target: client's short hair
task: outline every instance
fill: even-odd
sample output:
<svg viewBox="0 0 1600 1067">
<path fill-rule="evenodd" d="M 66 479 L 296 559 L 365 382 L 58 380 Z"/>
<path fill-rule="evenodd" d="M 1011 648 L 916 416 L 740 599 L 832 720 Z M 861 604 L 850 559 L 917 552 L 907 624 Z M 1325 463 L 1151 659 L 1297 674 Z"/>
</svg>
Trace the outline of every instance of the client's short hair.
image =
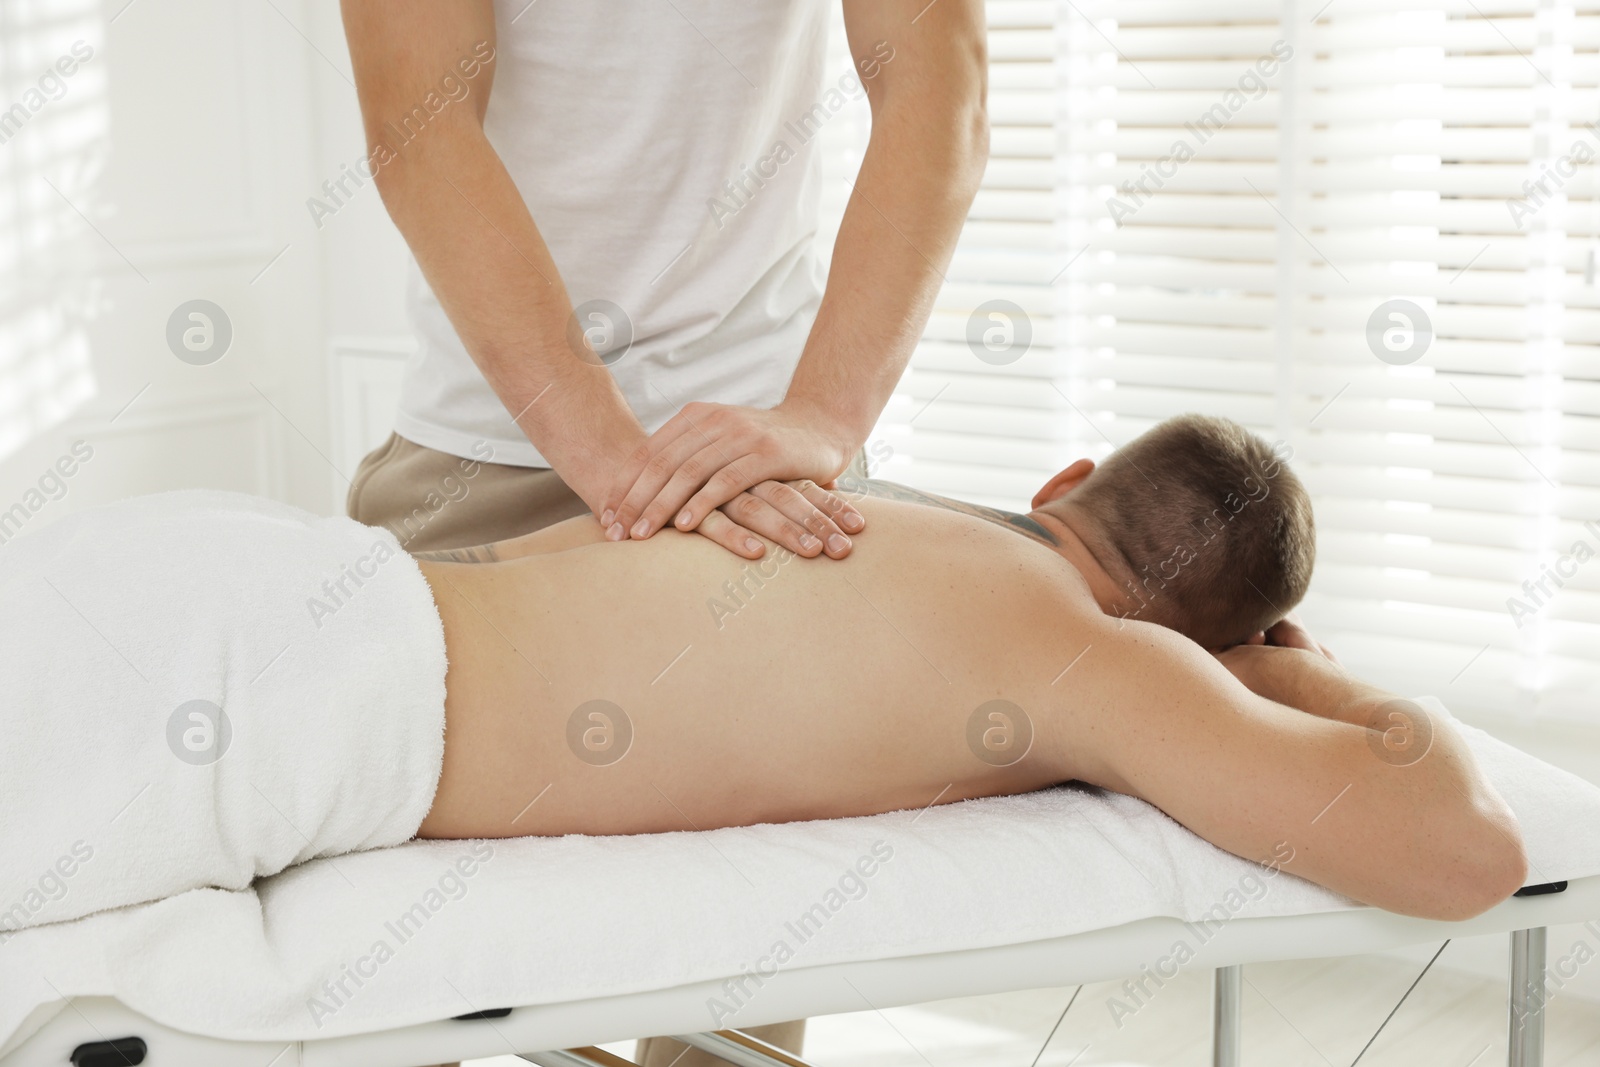
<svg viewBox="0 0 1600 1067">
<path fill-rule="evenodd" d="M 1126 616 L 1167 625 L 1211 650 L 1236 643 L 1272 625 L 1304 598 L 1315 556 L 1315 530 L 1309 495 L 1286 463 L 1288 447 L 1273 447 L 1232 420 L 1189 414 L 1167 420 L 1112 453 L 1082 484 L 1060 502 L 1088 517 L 1087 543 L 1102 564 L 1130 593 Z"/>
</svg>

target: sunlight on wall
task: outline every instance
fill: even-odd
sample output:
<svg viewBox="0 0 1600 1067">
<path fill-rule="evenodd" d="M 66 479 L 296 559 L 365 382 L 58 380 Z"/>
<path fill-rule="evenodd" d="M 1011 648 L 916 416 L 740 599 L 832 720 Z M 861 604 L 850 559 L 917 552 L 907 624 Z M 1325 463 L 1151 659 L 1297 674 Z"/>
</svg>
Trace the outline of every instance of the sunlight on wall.
<svg viewBox="0 0 1600 1067">
<path fill-rule="evenodd" d="M 0 6 L 0 460 L 66 418 L 95 393 L 87 325 L 101 299 L 97 265 L 111 252 L 95 234 L 94 184 L 105 163 L 109 118 L 102 12 L 93 0 L 9 0 Z"/>
</svg>

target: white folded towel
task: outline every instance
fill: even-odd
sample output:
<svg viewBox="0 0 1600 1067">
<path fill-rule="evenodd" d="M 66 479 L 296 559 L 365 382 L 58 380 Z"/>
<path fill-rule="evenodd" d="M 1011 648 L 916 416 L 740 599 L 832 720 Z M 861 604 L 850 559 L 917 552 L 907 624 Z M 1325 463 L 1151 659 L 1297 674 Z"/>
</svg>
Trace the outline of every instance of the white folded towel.
<svg viewBox="0 0 1600 1067">
<path fill-rule="evenodd" d="M 236 890 L 303 860 L 408 841 L 429 809 L 442 764 L 445 658 L 442 628 L 426 581 L 389 532 L 239 494 L 197 491 L 143 497 L 80 513 L 0 549 L 0 943 L 23 929 L 210 886 Z"/>
</svg>

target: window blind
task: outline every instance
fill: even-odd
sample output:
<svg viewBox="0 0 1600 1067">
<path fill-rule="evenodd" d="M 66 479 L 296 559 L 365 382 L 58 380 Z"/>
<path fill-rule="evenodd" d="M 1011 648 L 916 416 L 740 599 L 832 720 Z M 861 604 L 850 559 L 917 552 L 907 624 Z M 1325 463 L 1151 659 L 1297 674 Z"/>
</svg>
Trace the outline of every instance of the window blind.
<svg viewBox="0 0 1600 1067">
<path fill-rule="evenodd" d="M 1570 157 L 1592 158 L 1600 101 L 1596 93 L 1596 15 L 1565 0 L 1477 0 L 1393 8 L 1340 1 L 1309 27 L 1295 216 L 1325 257 L 1320 265 L 1305 241 L 1295 245 L 1297 290 L 1291 349 L 1298 416 L 1316 420 L 1298 437 L 1316 492 L 1322 546 L 1314 612 L 1361 665 L 1409 692 L 1437 692 L 1456 704 L 1593 717 L 1600 688 L 1600 568 L 1585 557 L 1599 552 L 1600 500 L 1600 416 L 1594 279 L 1583 276 L 1594 235 L 1594 168 Z M 1364 334 L 1374 307 L 1399 298 L 1423 309 L 1433 334 L 1427 350 L 1393 366 L 1372 358 Z"/>
<path fill-rule="evenodd" d="M 1355 672 L 1405 694 L 1437 693 L 1459 712 L 1594 717 L 1600 680 L 1600 300 L 1594 260 L 1600 224 L 1594 162 L 1600 148 L 1600 4 L 1563 0 L 1207 0 L 995 0 L 989 12 L 991 161 L 922 343 L 875 435 L 895 450 L 880 474 L 983 503 L 1022 509 L 1041 481 L 1078 455 L 1100 456 L 1167 416 L 1191 410 L 1230 416 L 1294 450 L 1294 465 L 1314 493 L 1320 562 L 1303 614 Z M 829 131 L 825 209 L 837 218 L 866 137 L 864 117 Z"/>
<path fill-rule="evenodd" d="M 99 52 L 101 13 L 86 0 L 65 0 L 57 5 L 0 4 L 0 191 L 0 351 L 0 460 L 66 418 L 95 393 L 85 322 L 102 298 L 95 282 L 84 279 L 83 264 L 95 260 L 105 247 L 83 220 L 99 216 L 92 195 L 92 173 L 102 162 L 94 147 L 104 137 L 110 111 L 105 99 L 104 59 Z"/>
</svg>

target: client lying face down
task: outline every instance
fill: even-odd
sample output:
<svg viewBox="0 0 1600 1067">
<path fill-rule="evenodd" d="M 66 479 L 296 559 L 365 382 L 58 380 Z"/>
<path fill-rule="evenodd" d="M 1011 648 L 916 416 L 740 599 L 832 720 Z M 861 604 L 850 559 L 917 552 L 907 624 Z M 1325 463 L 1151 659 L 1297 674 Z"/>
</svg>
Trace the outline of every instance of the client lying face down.
<svg viewBox="0 0 1600 1067">
<path fill-rule="evenodd" d="M 1045 787 L 1072 780 L 1144 798 L 1222 849 L 1279 866 L 1366 902 L 1408 914 L 1462 919 L 1513 893 L 1526 873 L 1517 824 L 1448 721 L 1348 675 L 1284 617 L 1305 593 L 1315 551 L 1307 494 L 1280 454 L 1232 422 L 1190 415 L 1161 424 L 1096 467 L 1081 460 L 1054 477 L 1020 516 L 873 481 L 851 487 L 869 527 L 848 559 L 817 566 L 775 548 L 752 565 L 695 536 L 669 530 L 647 541 L 606 542 L 588 517 L 494 546 L 418 557 L 443 618 L 449 662 L 444 769 L 421 837 L 636 833 L 868 814 Z"/>
<path fill-rule="evenodd" d="M 868 482 L 854 488 L 872 497 L 897 499 L 955 510 L 1003 523 L 1064 554 L 1090 585 L 1103 612 L 1118 618 L 1155 623 L 1180 632 L 1208 650 L 1219 651 L 1265 633 L 1305 596 L 1315 555 L 1315 533 L 1309 498 L 1281 452 L 1229 420 L 1190 415 L 1168 420 L 1112 454 L 1102 465 L 1081 459 L 1055 476 L 1034 496 L 1034 513 L 1024 516 L 941 498 L 890 483 Z M 1072 535 L 1064 541 L 1058 530 L 1063 525 Z"/>
</svg>

